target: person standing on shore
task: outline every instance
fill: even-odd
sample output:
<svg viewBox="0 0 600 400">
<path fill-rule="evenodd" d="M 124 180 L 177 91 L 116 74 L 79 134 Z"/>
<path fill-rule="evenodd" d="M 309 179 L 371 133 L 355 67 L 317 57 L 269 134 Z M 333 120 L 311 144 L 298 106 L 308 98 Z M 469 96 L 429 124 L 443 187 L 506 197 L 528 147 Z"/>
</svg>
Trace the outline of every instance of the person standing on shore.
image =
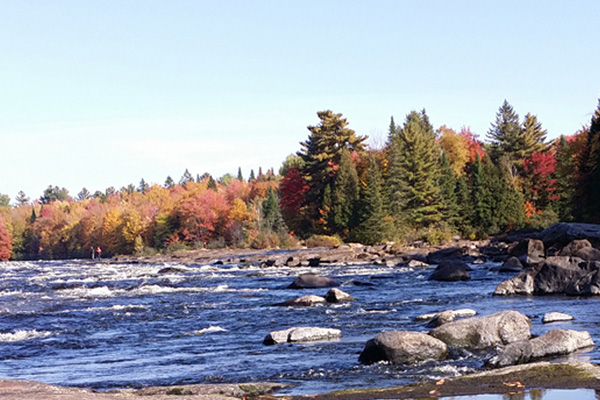
<svg viewBox="0 0 600 400">
<path fill-rule="evenodd" d="M 91 255 L 91 259 L 94 260 L 95 258 L 95 250 L 93 246 L 90 247 Z"/>
<path fill-rule="evenodd" d="M 98 246 L 96 250 L 97 258 L 100 259 L 101 259 L 101 257 L 102 251 L 100 247 Z"/>
</svg>

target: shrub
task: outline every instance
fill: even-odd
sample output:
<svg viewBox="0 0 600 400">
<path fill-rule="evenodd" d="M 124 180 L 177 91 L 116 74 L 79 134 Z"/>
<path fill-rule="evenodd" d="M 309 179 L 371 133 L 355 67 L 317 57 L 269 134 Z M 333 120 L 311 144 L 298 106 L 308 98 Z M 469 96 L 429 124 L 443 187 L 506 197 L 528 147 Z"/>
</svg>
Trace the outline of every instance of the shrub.
<svg viewBox="0 0 600 400">
<path fill-rule="evenodd" d="M 313 235 L 305 241 L 305 245 L 310 248 L 327 247 L 334 247 L 339 245 L 343 243 L 337 236 L 317 235 Z"/>
<path fill-rule="evenodd" d="M 261 232 L 251 241 L 250 247 L 254 249 L 267 249 L 279 247 L 280 242 L 280 238 L 276 233 L 268 232 Z"/>
</svg>

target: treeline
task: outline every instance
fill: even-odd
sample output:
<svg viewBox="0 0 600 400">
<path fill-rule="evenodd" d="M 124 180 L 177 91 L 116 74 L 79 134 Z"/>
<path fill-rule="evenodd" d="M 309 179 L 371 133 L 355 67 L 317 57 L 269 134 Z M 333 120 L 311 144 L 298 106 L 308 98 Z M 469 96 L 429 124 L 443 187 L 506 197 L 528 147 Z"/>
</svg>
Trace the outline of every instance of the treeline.
<svg viewBox="0 0 600 400">
<path fill-rule="evenodd" d="M 558 221 L 600 222 L 600 102 L 589 124 L 571 135 L 550 141 L 537 116 L 526 114 L 522 120 L 506 100 L 500 107 L 483 143 L 467 128 L 456 131 L 444 126 L 434 129 L 425 110 L 410 112 L 399 125 L 391 118 L 386 145 L 378 150 L 364 144 L 367 138 L 356 134 L 342 115 L 327 111 L 318 112 L 319 124 L 308 127 L 309 135 L 297 153 L 288 157 L 277 174 L 272 170 L 244 179 L 240 169 L 237 176 L 227 175 L 217 180 L 208 174 L 194 177 L 186 170 L 178 184 L 169 176 L 163 185 L 148 185 L 145 181 L 117 190 L 111 188 L 91 194 L 84 188 L 73 200 L 66 189 L 49 186 L 38 200 L 32 201 L 20 191 L 12 208 L 6 195 L 0 195 L 0 260 L 21 259 L 88 257 L 92 248 L 100 245 L 105 255 L 146 254 L 190 248 L 250 247 L 261 248 L 298 246 L 298 239 L 313 241 L 314 245 L 350 241 L 372 244 L 389 240 L 442 242 L 455 235 L 474 239 L 519 228 L 541 228 Z"/>
</svg>

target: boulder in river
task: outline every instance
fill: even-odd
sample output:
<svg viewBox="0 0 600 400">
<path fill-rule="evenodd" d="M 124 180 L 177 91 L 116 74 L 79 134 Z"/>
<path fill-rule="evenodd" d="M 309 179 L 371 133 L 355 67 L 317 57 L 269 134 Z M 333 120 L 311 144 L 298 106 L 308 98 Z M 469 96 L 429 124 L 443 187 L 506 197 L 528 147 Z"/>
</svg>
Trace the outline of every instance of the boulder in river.
<svg viewBox="0 0 600 400">
<path fill-rule="evenodd" d="M 556 329 L 534 339 L 516 342 L 503 347 L 499 348 L 497 354 L 486 363 L 490 366 L 500 367 L 531 362 L 545 357 L 569 354 L 581 349 L 593 347 L 594 343 L 589 333 L 585 331 L 580 331 Z"/>
<path fill-rule="evenodd" d="M 327 277 L 323 277 L 315 274 L 310 273 L 308 274 L 303 274 L 297 277 L 295 280 L 288 288 L 298 289 L 311 288 L 319 288 L 336 287 L 341 285 L 337 282 Z"/>
<path fill-rule="evenodd" d="M 500 283 L 495 290 L 494 295 L 510 295 L 553 294 L 566 293 L 568 288 L 572 282 L 576 282 L 590 272 L 590 267 L 586 262 L 579 258 L 575 257 L 564 257 L 557 256 L 553 257 L 549 257 L 537 266 L 524 271 L 512 278 Z"/>
<path fill-rule="evenodd" d="M 331 288 L 327 294 L 326 293 L 325 300 L 329 303 L 339 303 L 344 302 L 355 301 L 355 299 L 349 294 L 343 291 L 336 288 Z"/>
<path fill-rule="evenodd" d="M 444 261 L 451 261 L 449 260 L 458 261 L 462 261 L 465 256 L 465 250 L 460 247 L 450 247 L 431 252 L 427 255 L 426 262 L 429 264 L 439 264 Z"/>
<path fill-rule="evenodd" d="M 458 310 L 449 310 L 437 313 L 431 318 L 427 325 L 428 327 L 433 328 L 440 326 L 447 323 L 452 322 L 457 318 L 472 317 L 477 314 L 475 310 L 467 309 L 460 309 Z"/>
<path fill-rule="evenodd" d="M 558 251 L 574 240 L 587 239 L 593 245 L 598 246 L 600 243 L 600 225 L 579 223 L 556 223 L 541 232 L 540 237 L 549 252 L 551 247 Z"/>
<path fill-rule="evenodd" d="M 524 239 L 519 241 L 515 246 L 509 249 L 509 256 L 517 258 L 521 263 L 523 265 L 531 266 L 537 264 L 543 260 L 545 253 L 544 248 L 544 244 L 541 240 L 535 239 Z"/>
<path fill-rule="evenodd" d="M 560 322 L 573 320 L 574 318 L 573 316 L 565 313 L 557 312 L 551 312 L 544 314 L 542 321 L 544 323 Z"/>
<path fill-rule="evenodd" d="M 359 358 L 360 363 L 370 364 L 381 361 L 388 361 L 397 364 L 413 364 L 429 360 L 438 360 L 446 358 L 448 353 L 447 347 L 445 343 L 422 332 L 398 331 L 387 331 L 379 334 L 374 338 L 369 340 L 366 344 Z"/>
<path fill-rule="evenodd" d="M 338 339 L 342 337 L 342 332 L 337 329 L 314 327 L 294 327 L 283 330 L 270 332 L 263 341 L 263 344 L 267 345 L 271 345 L 285 343 L 304 342 L 325 341 Z"/>
<path fill-rule="evenodd" d="M 523 271 L 523 265 L 520 260 L 516 257 L 513 256 L 506 260 L 501 266 L 497 268 L 497 271 L 501 273 L 510 273 L 519 272 Z"/>
<path fill-rule="evenodd" d="M 313 306 L 323 304 L 327 302 L 325 298 L 321 296 L 313 295 L 303 296 L 298 298 L 285 301 L 285 302 L 274 304 L 276 306 Z"/>
<path fill-rule="evenodd" d="M 428 280 L 447 281 L 456 281 L 467 280 L 471 279 L 469 272 L 471 269 L 466 263 L 459 261 L 442 261 L 430 276 Z"/>
<path fill-rule="evenodd" d="M 430 335 L 445 342 L 448 346 L 453 347 L 476 349 L 483 349 L 492 346 L 512 343 L 517 341 L 529 339 L 531 335 L 530 330 L 530 321 L 528 317 L 516 311 L 502 311 L 490 315 L 463 319 L 442 325 L 432 330 Z"/>
<path fill-rule="evenodd" d="M 581 296 L 585 296 L 600 295 L 600 268 L 599 263 L 591 263 L 594 268 L 596 268 L 588 272 L 584 273 L 584 275 L 576 279 L 574 279 L 566 286 L 565 293 L 568 295 Z"/>
</svg>

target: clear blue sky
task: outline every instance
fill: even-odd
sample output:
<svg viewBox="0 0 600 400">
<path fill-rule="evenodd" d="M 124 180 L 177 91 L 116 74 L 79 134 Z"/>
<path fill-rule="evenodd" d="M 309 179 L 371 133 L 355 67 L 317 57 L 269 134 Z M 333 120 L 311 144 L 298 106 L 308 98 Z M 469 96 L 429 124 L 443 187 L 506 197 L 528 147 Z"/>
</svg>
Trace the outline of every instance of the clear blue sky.
<svg viewBox="0 0 600 400">
<path fill-rule="evenodd" d="M 443 124 L 458 129 L 466 125 L 483 138 L 505 98 L 522 117 L 528 112 L 537 115 L 551 137 L 573 133 L 590 120 L 600 93 L 600 56 L 598 41 L 599 1 L 351 1 L 303 0 L 259 1 L 109 1 L 40 1 L 0 0 L 0 192 L 14 198 L 19 190 L 36 199 L 49 184 L 67 188 L 74 197 L 83 187 L 93 191 L 145 181 L 162 184 L 169 174 L 177 181 L 187 167 L 192 173 L 235 174 L 239 165 L 247 178 L 251 168 L 275 168 L 308 137 L 307 126 L 317 124 L 316 111 L 327 109 L 343 114 L 358 134 L 371 136 L 374 143 L 384 142 L 391 115 L 400 123 L 411 110 L 425 108 L 436 128 Z"/>
</svg>

